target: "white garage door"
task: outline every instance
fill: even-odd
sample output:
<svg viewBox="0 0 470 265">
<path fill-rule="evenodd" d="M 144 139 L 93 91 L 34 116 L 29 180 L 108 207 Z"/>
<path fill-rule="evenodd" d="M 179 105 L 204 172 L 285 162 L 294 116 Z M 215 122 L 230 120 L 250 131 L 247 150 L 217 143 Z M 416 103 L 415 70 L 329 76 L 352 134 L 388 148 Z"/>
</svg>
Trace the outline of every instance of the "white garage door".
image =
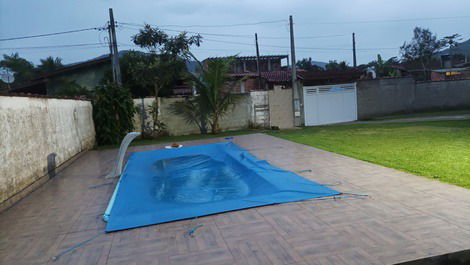
<svg viewBox="0 0 470 265">
<path fill-rule="evenodd" d="M 357 106 L 356 87 L 355 83 L 351 83 L 347 84 L 328 85 L 320 86 L 307 86 L 303 88 L 304 104 L 304 109 L 305 125 L 308 126 L 330 124 L 357 120 Z"/>
</svg>

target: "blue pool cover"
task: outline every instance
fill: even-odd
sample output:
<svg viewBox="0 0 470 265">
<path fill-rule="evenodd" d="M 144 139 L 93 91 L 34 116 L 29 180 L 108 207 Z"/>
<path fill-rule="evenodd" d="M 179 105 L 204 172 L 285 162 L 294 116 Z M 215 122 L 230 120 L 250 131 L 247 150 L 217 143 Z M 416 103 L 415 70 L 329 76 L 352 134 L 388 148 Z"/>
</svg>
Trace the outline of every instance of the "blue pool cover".
<svg viewBox="0 0 470 265">
<path fill-rule="evenodd" d="M 107 222 L 106 231 L 109 232 L 201 216 L 259 206 L 296 201 L 339 194 L 339 192 L 301 177 L 291 172 L 272 166 L 264 160 L 260 160 L 231 142 L 221 143 L 172 149 L 132 153 L 114 193 L 104 217 Z"/>
</svg>

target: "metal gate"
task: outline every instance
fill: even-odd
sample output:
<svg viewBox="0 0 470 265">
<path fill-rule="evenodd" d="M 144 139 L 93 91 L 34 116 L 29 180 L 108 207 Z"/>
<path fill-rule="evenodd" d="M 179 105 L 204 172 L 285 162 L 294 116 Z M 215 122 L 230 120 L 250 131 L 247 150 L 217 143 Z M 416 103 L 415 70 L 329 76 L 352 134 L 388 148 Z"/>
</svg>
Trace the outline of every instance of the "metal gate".
<svg viewBox="0 0 470 265">
<path fill-rule="evenodd" d="M 357 120 L 357 108 L 356 83 L 350 83 L 348 84 L 325 85 L 321 86 L 307 86 L 303 88 L 305 125 L 308 126 L 330 124 Z"/>
</svg>

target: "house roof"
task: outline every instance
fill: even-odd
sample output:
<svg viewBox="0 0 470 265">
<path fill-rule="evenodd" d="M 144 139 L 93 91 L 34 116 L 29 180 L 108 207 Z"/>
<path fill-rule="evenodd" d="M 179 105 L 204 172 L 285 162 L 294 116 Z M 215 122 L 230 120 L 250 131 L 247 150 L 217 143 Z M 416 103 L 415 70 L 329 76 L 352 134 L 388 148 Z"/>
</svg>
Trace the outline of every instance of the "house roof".
<svg viewBox="0 0 470 265">
<path fill-rule="evenodd" d="M 277 71 L 261 72 L 261 77 L 265 79 L 269 82 L 290 82 L 292 79 L 292 75 L 290 71 L 284 71 L 280 70 L 282 71 Z M 257 77 L 259 73 L 253 72 L 237 72 L 239 73 L 234 73 L 228 74 L 232 77 L 243 77 L 247 76 L 250 77 Z M 298 73 L 297 72 L 297 77 L 301 79 L 302 79 L 302 76 Z"/>
<path fill-rule="evenodd" d="M 276 60 L 281 59 L 288 58 L 288 55 L 260 55 L 260 60 L 268 60 L 266 59 Z M 239 60 L 249 61 L 256 60 L 257 58 L 257 56 L 236 56 L 236 59 Z M 204 60 L 204 61 L 209 60 L 220 59 L 225 58 L 229 58 L 229 56 L 224 56 L 226 57 L 209 57 Z"/>
<path fill-rule="evenodd" d="M 430 71 L 435 72 L 444 73 L 446 72 L 461 71 L 470 70 L 470 68 L 447 68 L 445 69 L 435 69 Z"/>
<path fill-rule="evenodd" d="M 67 65 L 56 70 L 52 72 L 42 76 L 36 79 L 40 79 L 49 77 L 65 73 L 71 71 L 87 67 L 104 63 L 108 63 L 111 59 L 111 56 L 106 56 L 104 57 L 100 57 L 85 61 L 71 64 Z"/>
</svg>

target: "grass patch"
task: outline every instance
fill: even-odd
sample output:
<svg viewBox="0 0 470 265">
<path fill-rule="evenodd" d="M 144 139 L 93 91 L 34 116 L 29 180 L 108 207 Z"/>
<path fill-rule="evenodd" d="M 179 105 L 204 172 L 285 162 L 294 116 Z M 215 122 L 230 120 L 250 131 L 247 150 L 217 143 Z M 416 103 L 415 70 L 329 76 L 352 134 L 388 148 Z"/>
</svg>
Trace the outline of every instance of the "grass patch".
<svg viewBox="0 0 470 265">
<path fill-rule="evenodd" d="M 387 120 L 400 119 L 411 118 L 432 117 L 437 117 L 446 116 L 459 115 L 470 114 L 470 110 L 451 110 L 453 111 L 426 112 L 416 113 L 404 114 L 390 115 L 379 117 L 374 118 L 371 120 Z"/>
<path fill-rule="evenodd" d="M 178 142 L 194 140 L 212 138 L 217 138 L 222 137 L 242 135 L 249 134 L 264 132 L 264 130 L 254 129 L 249 129 L 245 130 L 230 131 L 224 132 L 214 135 L 215 134 L 209 134 L 203 135 L 199 134 L 179 136 L 167 136 L 154 139 L 141 139 L 139 138 L 134 140 L 129 146 L 137 146 L 157 144 L 166 143 Z M 104 145 L 95 147 L 95 150 L 102 150 L 106 149 L 119 148 L 119 145 Z"/>
<path fill-rule="evenodd" d="M 401 123 L 364 124 L 309 127 L 299 130 L 281 131 L 268 133 L 274 136 L 363 160 L 415 174 L 438 180 L 470 189 L 470 120 L 460 120 L 458 121 L 444 121 Z"/>
</svg>

